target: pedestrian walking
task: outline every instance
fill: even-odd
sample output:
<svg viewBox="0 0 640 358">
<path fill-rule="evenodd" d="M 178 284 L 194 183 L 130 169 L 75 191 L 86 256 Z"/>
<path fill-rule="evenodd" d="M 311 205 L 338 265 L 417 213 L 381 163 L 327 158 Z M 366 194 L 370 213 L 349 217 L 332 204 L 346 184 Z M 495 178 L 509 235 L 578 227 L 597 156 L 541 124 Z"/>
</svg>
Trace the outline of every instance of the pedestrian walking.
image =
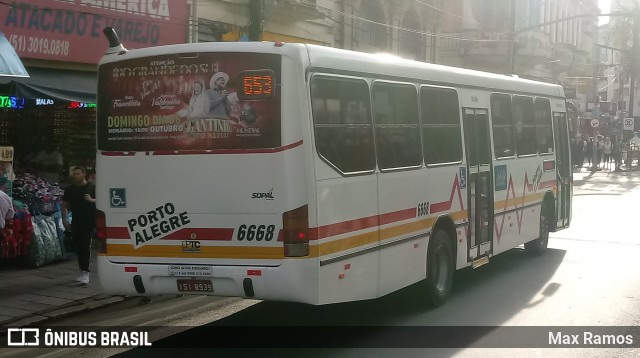
<svg viewBox="0 0 640 358">
<path fill-rule="evenodd" d="M 586 141 L 581 137 L 577 139 L 577 146 L 575 162 L 578 170 L 581 170 L 584 164 L 584 160 L 586 149 Z"/>
<path fill-rule="evenodd" d="M 621 170 L 622 160 L 622 155 L 623 143 L 621 139 L 617 138 L 616 138 L 613 145 L 612 152 L 613 157 L 615 165 L 614 171 L 619 171 Z"/>
<path fill-rule="evenodd" d="M 604 162 L 603 167 L 609 169 L 610 169 L 611 158 L 612 150 L 612 143 L 609 137 L 606 137 L 604 141 L 603 148 L 603 160 Z"/>
<path fill-rule="evenodd" d="M 592 165 L 593 147 L 593 137 L 589 137 L 589 139 L 586 146 L 586 152 L 585 154 L 587 158 L 589 167 L 593 166 Z"/>
<path fill-rule="evenodd" d="M 594 166 L 597 170 L 600 165 L 601 164 L 604 150 L 604 141 L 602 136 L 597 136 L 595 144 L 596 146 L 596 161 L 594 165 Z"/>
<path fill-rule="evenodd" d="M 80 271 L 80 275 L 75 281 L 85 285 L 89 284 L 89 270 L 91 252 L 90 250 L 92 238 L 95 226 L 96 207 L 95 202 L 95 185 L 86 181 L 86 168 L 83 166 L 76 166 L 72 169 L 71 176 L 72 182 L 70 186 L 65 189 L 62 205 L 62 212 L 63 224 L 66 230 L 71 229 L 72 237 L 76 245 L 78 262 Z M 72 214 L 71 224 L 69 223 L 67 214 L 70 210 Z"/>
</svg>

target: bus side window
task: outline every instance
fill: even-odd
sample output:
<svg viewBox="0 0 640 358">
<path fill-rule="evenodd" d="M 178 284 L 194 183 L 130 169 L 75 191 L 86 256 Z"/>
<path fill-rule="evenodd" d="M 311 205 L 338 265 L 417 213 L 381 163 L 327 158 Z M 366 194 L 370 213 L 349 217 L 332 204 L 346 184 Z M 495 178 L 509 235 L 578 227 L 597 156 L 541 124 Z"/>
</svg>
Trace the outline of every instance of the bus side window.
<svg viewBox="0 0 640 358">
<path fill-rule="evenodd" d="M 316 146 L 319 156 L 344 174 L 372 171 L 375 167 L 372 126 L 370 112 L 368 83 L 361 79 L 316 75 L 311 79 L 311 98 Z"/>
<path fill-rule="evenodd" d="M 494 142 L 494 150 L 496 158 L 513 157 L 515 154 L 515 145 L 513 135 L 514 131 L 511 113 L 511 97 L 507 94 L 493 93 L 490 100 L 491 108 L 491 118 Z"/>
<path fill-rule="evenodd" d="M 537 154 L 536 131 L 534 112 L 533 98 L 528 96 L 514 95 L 512 101 L 512 116 L 516 132 L 516 145 L 518 156 Z"/>
<path fill-rule="evenodd" d="M 460 109 L 457 93 L 454 89 L 422 86 L 420 90 L 422 136 L 424 156 L 426 164 L 438 164 L 460 162 L 462 159 L 462 138 L 460 122 Z"/>
<path fill-rule="evenodd" d="M 536 133 L 538 152 L 541 154 L 549 154 L 554 152 L 554 146 L 552 126 L 551 108 L 549 99 L 539 97 L 535 99 L 535 111 Z"/>
<path fill-rule="evenodd" d="M 375 135 L 378 165 L 382 169 L 388 169 L 414 167 L 422 165 L 422 155 L 418 121 L 417 93 L 414 84 L 390 83 L 375 81 L 373 87 L 373 108 L 375 128 Z"/>
</svg>

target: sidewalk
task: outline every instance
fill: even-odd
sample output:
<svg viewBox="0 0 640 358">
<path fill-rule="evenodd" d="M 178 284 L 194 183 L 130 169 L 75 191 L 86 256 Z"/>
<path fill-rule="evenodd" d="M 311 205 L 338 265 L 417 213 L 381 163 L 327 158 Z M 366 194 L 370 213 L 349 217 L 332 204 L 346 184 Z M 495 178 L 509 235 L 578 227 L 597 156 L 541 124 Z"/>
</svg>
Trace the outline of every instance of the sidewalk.
<svg viewBox="0 0 640 358">
<path fill-rule="evenodd" d="M 602 165 L 597 169 L 599 170 L 594 171 L 591 166 L 585 163 L 580 169 L 573 168 L 573 172 L 574 180 L 580 180 L 586 177 L 601 177 L 606 176 L 610 177 L 629 176 L 640 176 L 640 167 L 634 165 L 630 171 L 623 163 L 621 171 L 614 171 L 613 169 L 614 165 L 612 164 L 610 168 L 602 167 Z"/>
<path fill-rule="evenodd" d="M 96 260 L 92 257 L 91 266 L 92 273 L 89 286 L 82 286 L 73 280 L 79 276 L 78 264 L 75 255 L 73 255 L 64 261 L 47 265 L 36 269 L 24 267 L 12 262 L 0 262 L 0 326 L 19 327 L 34 325 L 47 320 L 123 301 L 125 297 L 117 296 L 109 296 L 102 293 L 96 268 Z"/>
</svg>

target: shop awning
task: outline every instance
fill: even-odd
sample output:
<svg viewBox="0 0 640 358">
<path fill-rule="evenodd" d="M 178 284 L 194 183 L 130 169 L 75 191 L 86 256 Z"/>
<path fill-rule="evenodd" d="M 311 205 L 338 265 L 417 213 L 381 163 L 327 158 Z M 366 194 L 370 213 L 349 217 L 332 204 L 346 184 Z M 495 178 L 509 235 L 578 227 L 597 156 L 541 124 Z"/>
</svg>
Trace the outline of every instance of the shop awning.
<svg viewBox="0 0 640 358">
<path fill-rule="evenodd" d="M 23 64 L 12 45 L 11 45 L 2 32 L 0 30 L 0 76 L 15 77 L 27 77 L 29 76 Z"/>
<path fill-rule="evenodd" d="M 91 103 L 96 103 L 97 77 L 97 72 L 76 71 L 56 69 L 28 67 L 30 78 L 18 78 L 0 77 L 0 95 L 11 96 L 30 99 L 37 98 L 49 98 L 55 100 L 73 101 Z"/>
</svg>

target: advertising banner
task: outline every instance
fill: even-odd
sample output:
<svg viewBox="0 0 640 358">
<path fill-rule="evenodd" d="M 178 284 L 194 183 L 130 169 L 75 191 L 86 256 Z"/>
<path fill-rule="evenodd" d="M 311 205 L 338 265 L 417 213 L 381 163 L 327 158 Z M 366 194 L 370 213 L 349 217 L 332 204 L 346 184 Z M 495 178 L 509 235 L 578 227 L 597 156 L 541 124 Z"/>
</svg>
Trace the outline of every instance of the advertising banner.
<svg viewBox="0 0 640 358">
<path fill-rule="evenodd" d="M 108 151 L 154 151 L 169 150 L 252 149 L 275 148 L 280 145 L 280 99 L 278 81 L 280 74 L 280 55 L 243 53 L 187 53 L 133 59 L 106 64 L 99 66 L 98 103 L 98 149 Z"/>
<path fill-rule="evenodd" d="M 102 33 L 103 28 L 110 27 L 115 29 L 125 47 L 132 49 L 185 42 L 188 19 L 187 0 L 22 0 L 6 2 L 0 5 L 0 29 L 11 43 L 20 57 L 71 62 L 96 64 L 107 48 L 107 41 Z"/>
</svg>

